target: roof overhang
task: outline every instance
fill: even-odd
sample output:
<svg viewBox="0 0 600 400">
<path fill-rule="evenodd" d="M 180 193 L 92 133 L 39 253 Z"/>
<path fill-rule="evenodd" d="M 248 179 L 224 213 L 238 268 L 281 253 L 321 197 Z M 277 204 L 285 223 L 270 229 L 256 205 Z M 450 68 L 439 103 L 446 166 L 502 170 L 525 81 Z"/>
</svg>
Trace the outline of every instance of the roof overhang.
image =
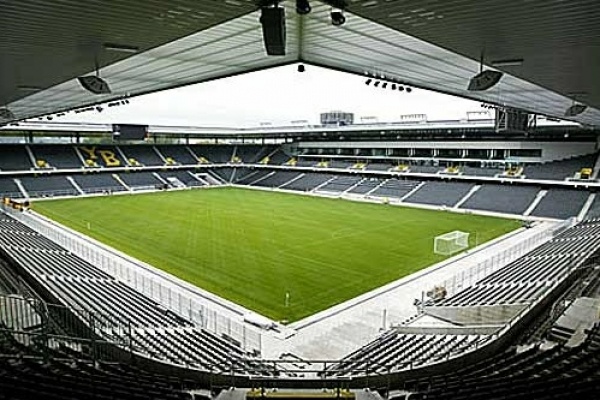
<svg viewBox="0 0 600 400">
<path fill-rule="evenodd" d="M 558 86 L 539 84 L 533 75 L 513 73 L 506 67 L 499 83 L 487 91 L 475 92 L 467 90 L 468 81 L 480 71 L 480 61 L 470 52 L 458 53 L 435 44 L 437 36 L 425 41 L 401 32 L 413 29 L 422 34 L 419 23 L 400 27 L 398 14 L 384 12 L 398 9 L 398 2 L 353 2 L 346 9 L 347 24 L 334 27 L 330 21 L 330 6 L 312 0 L 312 13 L 302 16 L 297 15 L 292 1 L 286 1 L 287 52 L 285 56 L 266 56 L 258 10 L 254 1 L 179 1 L 177 6 L 155 5 L 146 9 L 137 1 L 122 1 L 110 7 L 99 2 L 91 6 L 68 0 L 60 4 L 31 11 L 26 4 L 13 2 L 0 6 L 2 18 L 4 42 L 2 48 L 2 76 L 0 80 L 0 99 L 18 120 L 87 106 L 113 100 L 226 77 L 300 61 L 352 73 L 396 81 L 419 87 L 540 114 L 561 118 L 574 100 Z M 100 59 L 98 74 L 110 84 L 112 94 L 93 95 L 81 87 L 76 77 L 94 73 L 94 60 Z M 569 119 L 585 124 L 600 125 L 599 100 L 582 113 Z M 133 55 L 107 55 L 103 44 L 108 42 L 134 45 L 141 50 Z M 448 20 L 433 10 L 414 14 L 442 32 Z M 20 32 L 10 17 L 32 19 L 34 13 L 36 18 L 30 25 L 31 32 Z M 103 28 L 90 14 L 93 9 L 107 25 Z M 140 7 L 146 20 L 134 15 L 134 6 Z M 24 87 L 40 87 L 38 92 L 23 92 Z M 64 39 L 60 36 L 67 27 L 73 31 Z M 588 92 L 594 92 L 600 90 L 591 81 Z M 44 46 L 44 36 L 52 38 Z M 40 16 L 48 20 L 42 25 Z M 48 55 L 55 48 L 65 52 L 56 51 Z"/>
</svg>

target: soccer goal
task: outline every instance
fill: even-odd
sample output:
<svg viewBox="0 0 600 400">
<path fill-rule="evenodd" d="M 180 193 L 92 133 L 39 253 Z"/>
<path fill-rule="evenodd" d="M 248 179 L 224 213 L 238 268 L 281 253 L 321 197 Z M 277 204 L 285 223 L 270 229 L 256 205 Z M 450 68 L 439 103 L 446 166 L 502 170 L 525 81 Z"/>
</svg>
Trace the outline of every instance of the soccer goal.
<svg viewBox="0 0 600 400">
<path fill-rule="evenodd" d="M 464 249 L 468 248 L 469 242 L 469 233 L 460 231 L 454 231 L 435 237 L 434 242 L 434 253 L 444 255 L 450 255 L 460 251 Z"/>
</svg>

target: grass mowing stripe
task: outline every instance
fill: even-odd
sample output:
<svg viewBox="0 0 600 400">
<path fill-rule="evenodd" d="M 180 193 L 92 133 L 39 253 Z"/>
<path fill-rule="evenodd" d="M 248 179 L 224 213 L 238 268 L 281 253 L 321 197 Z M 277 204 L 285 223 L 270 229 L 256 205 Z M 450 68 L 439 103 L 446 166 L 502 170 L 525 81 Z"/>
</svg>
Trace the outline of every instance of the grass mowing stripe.
<svg viewBox="0 0 600 400">
<path fill-rule="evenodd" d="M 233 188 L 155 193 L 127 196 L 111 196 L 38 202 L 34 204 L 34 210 L 196 285 L 277 320 L 295 321 L 445 259 L 433 253 L 433 237 L 450 231 L 459 230 L 471 232 L 470 244 L 482 243 L 519 227 L 518 221 L 489 217 L 304 196 Z M 285 306 L 285 294 L 290 292 L 290 304 Z"/>
</svg>

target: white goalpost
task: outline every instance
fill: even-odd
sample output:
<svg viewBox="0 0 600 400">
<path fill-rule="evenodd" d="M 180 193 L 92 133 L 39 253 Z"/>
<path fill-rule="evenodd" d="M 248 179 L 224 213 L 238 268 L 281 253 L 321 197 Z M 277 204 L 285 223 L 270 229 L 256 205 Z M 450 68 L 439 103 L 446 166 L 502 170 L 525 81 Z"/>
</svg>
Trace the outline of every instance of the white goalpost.
<svg viewBox="0 0 600 400">
<path fill-rule="evenodd" d="M 469 233 L 460 231 L 453 231 L 451 232 L 434 237 L 434 253 L 444 255 L 450 255 L 458 252 L 469 247 Z"/>
</svg>

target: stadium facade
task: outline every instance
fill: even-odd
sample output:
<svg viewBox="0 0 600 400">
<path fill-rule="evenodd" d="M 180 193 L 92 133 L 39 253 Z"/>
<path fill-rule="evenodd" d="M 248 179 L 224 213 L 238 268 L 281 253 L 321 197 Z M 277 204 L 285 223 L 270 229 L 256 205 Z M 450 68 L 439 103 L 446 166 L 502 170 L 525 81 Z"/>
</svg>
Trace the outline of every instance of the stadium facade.
<svg viewBox="0 0 600 400">
<path fill-rule="evenodd" d="M 5 198 L 2 250 L 6 293 L 22 293 L 3 297 L 6 330 L 19 339 L 11 345 L 37 349 L 45 357 L 69 358 L 64 349 L 73 348 L 77 357 L 104 362 L 134 363 L 157 373 L 193 378 L 195 387 L 205 390 L 224 386 L 253 387 L 353 389 L 376 388 L 387 397 L 421 392 L 422 384 L 433 385 L 431 378 L 495 356 L 520 358 L 513 343 L 555 343 L 549 354 L 538 345 L 527 356 L 545 358 L 550 365 L 556 357 L 565 357 L 561 348 L 569 343 L 579 350 L 593 346 L 594 334 L 557 321 L 567 310 L 563 297 L 594 290 L 597 275 L 593 266 L 600 236 L 596 236 L 597 145 L 592 131 L 573 126 L 542 128 L 532 136 L 514 132 L 500 140 L 488 122 L 447 122 L 431 124 L 330 127 L 279 128 L 220 131 L 198 128 L 148 127 L 149 139 L 136 143 L 116 139 L 110 126 L 19 125 L 4 131 L 19 143 L 1 145 L 2 194 Z M 31 203 L 50 199 L 219 188 L 235 186 L 365 202 L 506 217 L 528 222 L 527 226 L 478 251 L 481 256 L 466 254 L 287 326 L 177 279 L 28 210 Z M 389 306 L 386 297 L 393 294 L 401 305 Z M 340 324 L 355 325 L 354 332 L 336 327 Z M 335 336 L 336 347 L 319 335 Z M 360 328 L 360 321 L 370 321 L 368 329 Z M 427 142 L 414 138 L 427 134 Z M 172 143 L 159 143 L 166 136 Z"/>
<path fill-rule="evenodd" d="M 600 280 L 597 258 L 600 242 L 598 184 L 598 134 L 600 95 L 596 69 L 599 7 L 595 2 L 447 1 L 442 2 L 316 1 L 208 1 L 146 2 L 123 0 L 110 3 L 67 1 L 60 3 L 9 2 L 0 6 L 4 39 L 0 45 L 0 119 L 6 144 L 0 145 L 0 192 L 4 199 L 0 222 L 0 398 L 79 398 L 93 394 L 102 398 L 189 398 L 304 397 L 468 399 L 542 399 L 597 396 L 600 334 L 597 316 Z M 154 191 L 203 193 L 226 185 L 378 204 L 512 218 L 524 222 L 520 229 L 397 281 L 294 323 L 284 325 L 180 280 L 36 213 L 30 205 L 50 199 L 127 196 Z M 494 108 L 495 120 L 426 122 L 419 114 L 393 124 L 251 128 L 142 127 L 145 143 L 117 141 L 112 126 L 31 123 L 31 117 L 58 121 L 67 113 L 89 113 L 101 108 L 127 104 L 129 97 L 298 62 L 359 74 L 371 86 L 431 89 L 480 101 Z M 566 119 L 583 125 L 541 126 L 537 118 Z"/>
</svg>

